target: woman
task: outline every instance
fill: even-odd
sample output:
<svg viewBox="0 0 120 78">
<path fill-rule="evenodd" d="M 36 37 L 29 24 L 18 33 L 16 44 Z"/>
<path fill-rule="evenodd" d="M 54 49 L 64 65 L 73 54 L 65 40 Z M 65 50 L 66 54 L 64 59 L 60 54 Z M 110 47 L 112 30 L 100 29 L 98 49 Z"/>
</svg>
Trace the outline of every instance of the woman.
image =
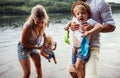
<svg viewBox="0 0 120 78">
<path fill-rule="evenodd" d="M 41 45 L 42 39 L 44 36 L 44 31 L 46 26 L 48 22 L 48 16 L 45 9 L 42 5 L 37 5 L 33 7 L 31 13 L 31 14 L 26 22 L 24 23 L 22 33 L 21 39 L 18 45 L 18 58 L 21 66 L 23 70 L 24 76 L 23 74 L 23 78 L 29 78 L 31 70 L 30 65 L 30 58 L 31 58 L 35 66 L 37 75 L 37 78 L 42 78 L 42 72 L 41 63 L 41 59 L 39 54 L 39 50 L 41 49 L 40 43 Z"/>
</svg>

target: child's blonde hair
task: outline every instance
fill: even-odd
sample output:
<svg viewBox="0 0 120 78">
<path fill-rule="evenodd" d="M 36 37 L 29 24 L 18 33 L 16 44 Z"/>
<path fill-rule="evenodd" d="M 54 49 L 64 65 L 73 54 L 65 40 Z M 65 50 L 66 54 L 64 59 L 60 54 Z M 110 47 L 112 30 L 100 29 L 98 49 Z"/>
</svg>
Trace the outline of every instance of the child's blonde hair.
<svg viewBox="0 0 120 78">
<path fill-rule="evenodd" d="M 48 22 L 48 17 L 47 13 L 45 9 L 42 5 L 37 5 L 32 8 L 30 17 L 28 18 L 28 22 L 29 20 L 31 27 L 32 25 L 32 27 L 35 32 L 36 24 L 34 23 L 34 19 L 39 20 L 45 20 L 47 26 Z M 39 32 L 40 33 L 44 32 L 44 30 L 46 26 L 43 26 Z"/>
<path fill-rule="evenodd" d="M 45 46 L 46 44 L 51 46 L 52 48 L 53 39 L 50 35 L 46 35 L 48 36 L 45 36 L 44 42 Z"/>
<path fill-rule="evenodd" d="M 87 18 L 90 18 L 92 14 L 91 11 L 91 10 L 88 4 L 82 1 L 77 1 L 75 2 L 74 2 L 71 8 L 71 11 L 74 17 L 75 16 L 76 17 L 74 13 L 74 8 L 77 7 L 82 10 L 87 12 L 87 13 L 89 17 Z"/>
</svg>

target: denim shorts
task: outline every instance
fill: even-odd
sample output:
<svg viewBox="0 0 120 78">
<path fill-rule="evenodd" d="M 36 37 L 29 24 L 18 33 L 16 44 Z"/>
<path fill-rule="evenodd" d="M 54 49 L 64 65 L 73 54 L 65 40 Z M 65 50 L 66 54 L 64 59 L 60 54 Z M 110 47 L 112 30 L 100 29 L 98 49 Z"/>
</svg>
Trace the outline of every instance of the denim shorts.
<svg viewBox="0 0 120 78">
<path fill-rule="evenodd" d="M 42 47 L 43 48 L 45 53 L 48 54 L 49 54 L 49 58 L 47 59 L 55 58 L 55 55 L 52 49 L 51 48 L 49 49 L 46 48 L 44 44 Z"/>
<path fill-rule="evenodd" d="M 87 55 L 85 56 L 82 55 L 80 47 L 77 51 L 76 58 L 74 55 L 74 47 L 72 50 L 72 64 L 75 64 L 76 63 L 76 59 L 79 58 L 84 61 L 87 62 L 90 56 L 90 49 Z"/>
<path fill-rule="evenodd" d="M 54 52 L 51 52 L 51 54 L 49 54 L 49 59 L 54 58 L 55 58 L 55 56 Z"/>
<path fill-rule="evenodd" d="M 23 47 L 20 42 L 19 42 L 17 46 L 18 55 L 18 59 L 21 60 L 27 59 L 31 56 L 29 55 L 35 54 L 39 54 L 39 50 L 37 49 L 32 49 Z"/>
</svg>

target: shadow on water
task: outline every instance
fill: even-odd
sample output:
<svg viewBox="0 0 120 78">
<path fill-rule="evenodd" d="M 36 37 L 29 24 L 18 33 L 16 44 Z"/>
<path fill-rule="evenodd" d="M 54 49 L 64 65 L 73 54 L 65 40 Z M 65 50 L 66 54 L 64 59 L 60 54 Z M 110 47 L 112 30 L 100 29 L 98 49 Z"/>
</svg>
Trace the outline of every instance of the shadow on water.
<svg viewBox="0 0 120 78">
<path fill-rule="evenodd" d="M 10 16 L 8 17 L 4 17 L 0 18 L 0 28 L 5 27 L 11 28 L 12 27 L 13 28 L 21 26 L 24 22 L 28 16 Z"/>
<path fill-rule="evenodd" d="M 50 20 L 48 21 L 51 23 L 64 23 L 68 21 L 69 20 L 71 20 L 72 16 L 73 15 L 67 14 L 50 14 L 49 17 Z"/>
<path fill-rule="evenodd" d="M 27 20 L 29 16 L 7 16 L 9 17 L 5 16 L 7 17 L 1 17 L 0 20 L 0 28 L 4 27 L 13 28 L 19 27 L 23 25 L 26 20 Z M 52 23 L 63 23 L 68 20 L 70 20 L 72 16 L 69 14 L 49 14 L 49 22 Z M 57 18 L 56 19 L 56 17 L 57 17 Z"/>
</svg>

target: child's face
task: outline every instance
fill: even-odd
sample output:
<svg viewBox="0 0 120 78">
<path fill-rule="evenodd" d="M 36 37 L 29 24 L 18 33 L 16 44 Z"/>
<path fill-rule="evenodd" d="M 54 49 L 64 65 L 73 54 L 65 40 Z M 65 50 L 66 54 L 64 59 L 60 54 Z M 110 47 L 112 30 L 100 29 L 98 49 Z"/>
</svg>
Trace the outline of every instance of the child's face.
<svg viewBox="0 0 120 78">
<path fill-rule="evenodd" d="M 88 13 L 85 11 L 77 7 L 76 8 L 75 6 L 74 11 L 75 16 L 79 22 L 85 22 L 88 18 Z"/>
<path fill-rule="evenodd" d="M 46 42 L 45 44 L 46 48 L 49 48 L 47 49 L 52 48 L 52 43 Z"/>
</svg>

